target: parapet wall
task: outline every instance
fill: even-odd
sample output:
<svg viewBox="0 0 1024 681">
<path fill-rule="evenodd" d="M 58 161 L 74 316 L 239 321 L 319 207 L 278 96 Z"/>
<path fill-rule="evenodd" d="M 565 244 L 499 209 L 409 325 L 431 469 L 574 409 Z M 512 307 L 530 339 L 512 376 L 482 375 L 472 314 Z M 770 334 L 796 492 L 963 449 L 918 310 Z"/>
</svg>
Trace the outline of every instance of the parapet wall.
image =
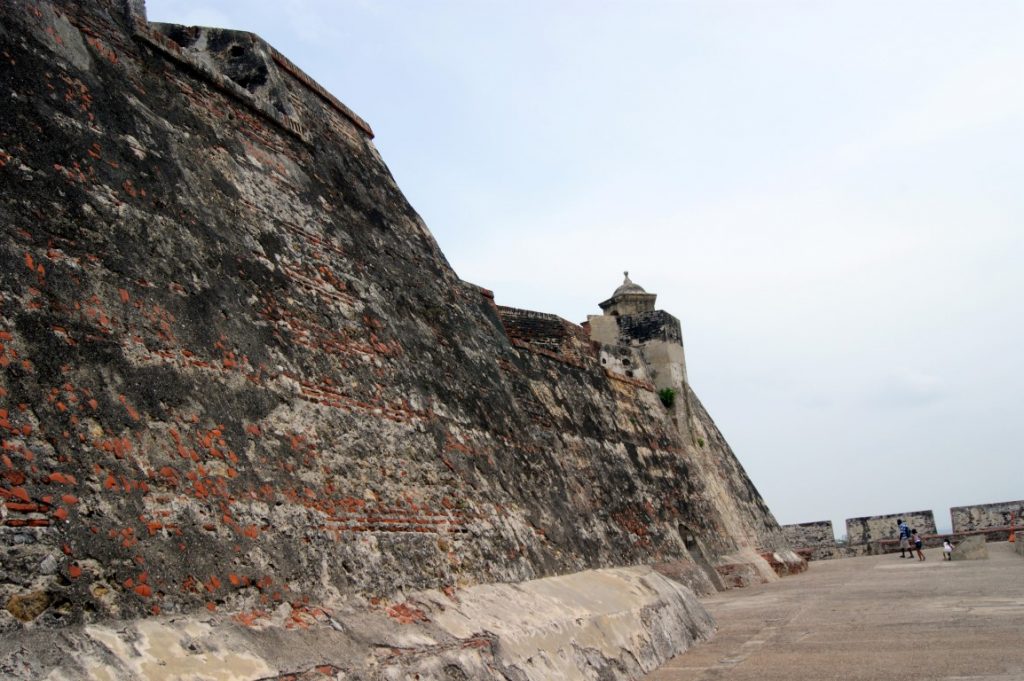
<svg viewBox="0 0 1024 681">
<path fill-rule="evenodd" d="M 497 306 L 498 314 L 505 331 L 513 344 L 530 350 L 551 353 L 552 357 L 575 363 L 589 362 L 597 358 L 597 346 L 591 342 L 585 331 L 578 325 L 572 323 L 556 315 L 504 306 Z"/>
<path fill-rule="evenodd" d="M 838 553 L 838 547 L 835 539 L 832 522 L 828 520 L 823 520 L 782 526 L 782 530 L 786 543 L 796 551 L 809 559 L 820 560 L 837 557 Z"/>
<path fill-rule="evenodd" d="M 950 509 L 953 532 L 958 534 L 997 528 L 1004 528 L 1014 525 L 1019 526 L 1024 524 L 1024 500 L 955 507 Z"/>
<path fill-rule="evenodd" d="M 850 545 L 870 544 L 877 541 L 892 539 L 898 535 L 897 520 L 902 518 L 910 528 L 915 529 L 921 534 L 937 534 L 933 512 L 928 510 L 846 519 L 847 540 Z"/>
<path fill-rule="evenodd" d="M 681 344 L 683 340 L 679 320 L 667 312 L 659 310 L 645 312 L 618 316 L 617 319 L 621 341 L 625 343 L 635 340 L 641 342 L 660 340 Z"/>
<path fill-rule="evenodd" d="M 139 35 L 191 67 L 224 77 L 250 95 L 257 108 L 263 111 L 269 104 L 269 114 L 308 142 L 313 141 L 306 131 L 327 126 L 342 134 L 351 134 L 351 127 L 372 139 L 373 133 L 369 125 L 280 53 L 257 35 L 236 30 L 157 23 L 137 27 Z"/>
<path fill-rule="evenodd" d="M 888 552 L 899 549 L 896 519 L 903 518 L 911 528 L 918 530 L 926 547 L 941 546 L 944 540 L 949 539 L 955 542 L 973 535 L 984 535 L 987 541 L 1005 541 L 1018 529 L 1024 525 L 1024 501 L 1010 501 L 950 508 L 952 534 L 937 534 L 933 511 L 921 511 L 846 519 L 848 542 L 840 547 L 834 540 L 830 520 L 782 526 L 787 543 L 803 556 L 814 560 Z"/>
</svg>

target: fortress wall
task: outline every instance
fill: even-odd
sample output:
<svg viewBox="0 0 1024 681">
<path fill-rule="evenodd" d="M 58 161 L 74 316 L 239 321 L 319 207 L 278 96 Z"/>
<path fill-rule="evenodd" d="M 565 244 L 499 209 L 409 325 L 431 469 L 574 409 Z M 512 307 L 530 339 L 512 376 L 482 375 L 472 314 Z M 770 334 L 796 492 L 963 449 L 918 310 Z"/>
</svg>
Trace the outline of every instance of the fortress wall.
<svg viewBox="0 0 1024 681">
<path fill-rule="evenodd" d="M 645 370 L 645 378 L 652 381 L 658 389 L 670 388 L 677 391 L 687 380 L 685 357 L 682 335 L 679 320 L 667 312 L 660 310 L 616 316 L 619 346 L 630 348 L 639 343 Z"/>
<path fill-rule="evenodd" d="M 787 544 L 800 554 L 808 556 L 811 560 L 820 560 L 840 557 L 841 553 L 835 540 L 832 522 L 828 520 L 823 520 L 782 526 L 782 532 Z"/>
<path fill-rule="evenodd" d="M 898 550 L 897 518 L 903 518 L 911 528 L 916 528 L 922 536 L 926 547 L 940 547 L 944 539 L 950 538 L 955 542 L 974 534 L 984 534 L 988 541 L 1005 541 L 1013 532 L 1013 528 L 1023 526 L 1024 501 L 1011 501 L 950 508 L 952 534 L 938 535 L 932 511 L 922 511 L 847 519 L 848 545 L 838 548 L 832 538 L 830 521 L 824 521 L 782 526 L 782 530 L 788 543 L 802 555 L 808 555 L 814 559 L 860 555 Z"/>
<path fill-rule="evenodd" d="M 457 600 L 439 590 L 414 593 L 404 602 L 360 613 L 331 613 L 349 626 L 308 626 L 309 612 L 274 613 L 279 625 L 247 628 L 233 621 L 207 614 L 198 618 L 174 617 L 102 622 L 88 626 L 21 632 L 17 639 L 17 664 L 5 666 L 5 679 L 39 680 L 61 660 L 56 678 L 107 679 L 149 681 L 211 678 L 304 681 L 315 679 L 458 679 L 480 681 L 579 681 L 596 678 L 618 681 L 637 678 L 715 633 L 715 622 L 688 589 L 645 566 L 589 571 L 514 584 L 489 584 L 460 589 Z M 0 638 L 0 660 L 7 642 Z M 392 612 L 403 620 L 396 625 Z M 329 616 L 318 611 L 320 621 Z"/>
<path fill-rule="evenodd" d="M 681 344 L 683 340 L 679 320 L 661 309 L 648 312 L 641 312 L 617 317 L 620 338 L 627 343 L 633 340 L 644 342 L 652 340 L 663 340 Z"/>
<path fill-rule="evenodd" d="M 759 551 L 770 551 L 787 547 L 780 528 L 726 440 L 692 389 L 687 385 L 677 402 L 677 411 L 686 421 L 686 450 L 689 454 L 690 465 L 695 469 L 696 476 L 709 491 L 708 496 L 719 500 L 720 513 L 707 516 L 713 527 L 705 540 L 717 552 L 726 552 L 734 542 L 739 548 Z"/>
<path fill-rule="evenodd" d="M 847 540 L 850 545 L 868 544 L 882 540 L 898 538 L 897 519 L 901 518 L 912 528 L 917 529 L 920 534 L 924 535 L 937 533 L 933 512 L 931 510 L 853 518 L 846 519 Z"/>
<path fill-rule="evenodd" d="M 559 352 L 570 337 L 574 335 L 570 330 L 571 324 L 556 315 L 502 306 L 498 306 L 499 315 L 506 332 L 511 340 L 519 341 L 554 352 Z"/>
<path fill-rule="evenodd" d="M 0 139 L 0 419 L 4 450 L 0 464 L 0 601 L 30 595 L 42 610 L 0 611 L 2 630 L 197 611 L 237 613 L 250 623 L 283 604 L 295 609 L 340 602 L 375 607 L 411 590 L 518 581 L 592 568 L 685 559 L 699 547 L 705 560 L 776 546 L 782 539 L 774 519 L 695 395 L 686 393 L 686 412 L 665 410 L 649 383 L 608 374 L 583 334 L 570 329 L 557 353 L 509 336 L 491 297 L 459 280 L 359 126 L 268 60 L 263 104 L 291 103 L 278 113 L 302 123 L 292 127 L 256 107 L 225 80 L 198 66 L 134 33 L 118 2 L 10 2 L 0 5 L 0 84 L 7 95 Z"/>
<path fill-rule="evenodd" d="M 597 344 L 593 343 L 583 328 L 556 315 L 504 306 L 495 306 L 501 325 L 513 346 L 532 352 L 544 354 L 551 358 L 580 367 L 593 367 L 599 353 Z"/>
<path fill-rule="evenodd" d="M 605 345 L 601 344 L 599 354 L 601 365 L 608 371 L 619 377 L 640 381 L 654 389 L 654 385 L 650 380 L 650 366 L 645 360 L 643 353 L 634 347 L 619 345 Z"/>
<path fill-rule="evenodd" d="M 1024 526 L 1024 500 L 976 505 L 956 507 L 950 509 L 953 533 L 957 534 L 1011 526 Z"/>
<path fill-rule="evenodd" d="M 372 139 L 373 133 L 369 125 L 270 45 L 254 34 L 243 31 L 203 27 L 188 27 L 172 24 L 153 23 L 139 27 L 138 34 L 173 58 L 212 76 L 213 80 L 237 93 L 241 99 L 309 144 L 314 144 L 324 129 L 329 129 L 333 135 L 354 140 L 364 136 Z"/>
<path fill-rule="evenodd" d="M 783 525 L 781 529 L 788 542 L 794 547 L 812 547 L 829 544 L 836 545 L 831 520 L 824 520 L 797 524 Z"/>
<path fill-rule="evenodd" d="M 521 399 L 532 417 L 531 427 L 545 442 L 562 442 L 563 455 L 559 463 L 573 487 L 556 493 L 545 507 L 555 516 L 583 518 L 592 513 L 622 530 L 633 544 L 667 560 L 686 555 L 685 536 L 688 532 L 701 538 L 701 551 L 712 560 L 740 549 L 779 546 L 775 521 L 722 438 L 707 413 L 701 410 L 693 424 L 710 434 L 703 452 L 688 444 L 689 429 L 684 421 L 680 430 L 676 412 L 665 409 L 651 384 L 603 370 L 592 355 L 583 363 L 567 362 L 543 349 L 531 345 L 520 352 L 520 362 L 503 365 L 513 385 L 526 378 L 532 392 Z M 576 531 L 587 537 L 607 530 L 588 527 L 575 520 Z M 614 411 L 595 410 L 595 405 L 614 404 Z M 612 392 L 594 395 L 595 388 L 606 385 Z M 577 508 L 564 508 L 563 497 Z M 601 551 L 600 542 L 586 550 Z M 616 432 L 614 440 L 603 433 Z"/>
</svg>

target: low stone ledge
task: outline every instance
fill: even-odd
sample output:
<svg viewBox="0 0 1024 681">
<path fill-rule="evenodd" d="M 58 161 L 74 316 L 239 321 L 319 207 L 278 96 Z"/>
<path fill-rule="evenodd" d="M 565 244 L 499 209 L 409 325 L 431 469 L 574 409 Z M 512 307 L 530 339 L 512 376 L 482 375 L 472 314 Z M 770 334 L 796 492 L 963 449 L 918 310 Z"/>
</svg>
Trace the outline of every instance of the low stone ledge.
<svg viewBox="0 0 1024 681">
<path fill-rule="evenodd" d="M 714 567 L 726 588 L 744 588 L 752 585 L 768 583 L 778 580 L 782 575 L 770 563 L 763 554 L 750 549 L 742 549 L 735 552 L 721 556 L 716 560 Z M 799 557 L 794 554 L 793 558 L 799 562 Z"/>
<path fill-rule="evenodd" d="M 657 563 L 652 566 L 658 573 L 686 586 L 699 596 L 710 596 L 727 588 L 718 573 L 711 565 L 706 562 L 702 565 L 691 559 L 681 559 L 672 561 Z"/>
<path fill-rule="evenodd" d="M 645 566 L 596 570 L 513 584 L 486 584 L 455 591 L 422 591 L 401 602 L 380 603 L 368 608 L 329 609 L 283 605 L 271 613 L 213 613 L 156 617 L 128 622 L 97 623 L 57 630 L 28 630 L 0 638 L 0 668 L 12 671 L 12 679 L 60 678 L 65 679 L 110 678 L 153 681 L 198 677 L 228 681 L 265 679 L 344 678 L 378 679 L 411 678 L 515 679 L 521 681 L 604 679 L 621 680 L 636 678 L 712 635 L 716 624 L 689 589 Z"/>
<path fill-rule="evenodd" d="M 710 636 L 716 625 L 690 590 L 645 566 L 589 571 L 517 584 L 495 584 L 469 588 L 455 607 L 436 599 L 427 607 L 434 622 L 452 636 L 462 639 L 484 630 L 497 639 L 496 660 L 507 678 L 541 680 L 552 679 L 633 679 Z"/>
<path fill-rule="evenodd" d="M 762 552 L 761 556 L 777 574 L 781 577 L 798 574 L 807 570 L 808 564 L 807 559 L 795 551 L 788 549 L 777 549 L 773 551 Z"/>
<path fill-rule="evenodd" d="M 954 547 L 951 557 L 953 561 L 966 560 L 980 560 L 989 558 L 985 537 L 982 535 L 974 535 L 966 538 Z"/>
</svg>

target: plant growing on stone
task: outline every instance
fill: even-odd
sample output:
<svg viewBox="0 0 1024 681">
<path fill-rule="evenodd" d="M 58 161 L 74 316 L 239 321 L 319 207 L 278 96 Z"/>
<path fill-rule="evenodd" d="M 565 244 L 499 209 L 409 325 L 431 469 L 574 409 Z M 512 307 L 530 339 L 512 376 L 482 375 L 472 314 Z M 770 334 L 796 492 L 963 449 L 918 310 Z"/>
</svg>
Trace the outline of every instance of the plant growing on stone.
<svg viewBox="0 0 1024 681">
<path fill-rule="evenodd" d="M 657 393 L 661 401 L 666 408 L 671 408 L 674 404 L 677 393 L 675 389 L 668 387 L 662 389 Z"/>
</svg>

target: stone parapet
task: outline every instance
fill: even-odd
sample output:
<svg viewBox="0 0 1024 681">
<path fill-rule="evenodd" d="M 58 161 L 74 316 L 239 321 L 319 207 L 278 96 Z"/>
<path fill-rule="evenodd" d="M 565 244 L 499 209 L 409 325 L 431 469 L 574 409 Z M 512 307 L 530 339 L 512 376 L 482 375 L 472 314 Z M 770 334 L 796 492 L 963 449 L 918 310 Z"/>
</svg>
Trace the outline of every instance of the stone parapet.
<svg viewBox="0 0 1024 681">
<path fill-rule="evenodd" d="M 852 518 L 846 519 L 847 540 L 850 545 L 870 544 L 898 537 L 897 520 L 902 518 L 910 528 L 915 529 L 922 535 L 931 535 L 937 532 L 933 512 L 928 510 Z"/>
<path fill-rule="evenodd" d="M 622 315 L 617 318 L 621 342 L 628 343 L 634 341 L 642 343 L 654 340 L 659 340 L 682 344 L 683 341 L 680 322 L 676 317 L 662 310 L 653 311 Z"/>
<path fill-rule="evenodd" d="M 994 528 L 1007 527 L 1013 525 L 1024 525 L 1024 500 L 1010 501 L 955 507 L 950 509 L 953 533 L 963 533 Z"/>
<path fill-rule="evenodd" d="M 987 542 L 1006 541 L 1024 526 L 1021 520 L 1021 506 L 1024 502 L 1016 501 L 951 508 L 954 532 L 941 534 L 935 531 L 934 517 L 932 511 L 921 511 L 846 519 L 849 541 L 841 545 L 830 539 L 831 521 L 821 521 L 782 526 L 787 542 L 801 555 L 810 560 L 883 554 L 900 550 L 895 521 L 900 517 L 912 528 L 917 529 L 925 548 L 941 547 L 945 539 L 957 543 L 973 536 L 981 536 Z"/>
<path fill-rule="evenodd" d="M 840 557 L 841 553 L 835 539 L 832 522 L 828 520 L 822 520 L 782 526 L 783 535 L 787 543 L 797 552 L 809 560 L 821 560 Z"/>
<path fill-rule="evenodd" d="M 597 356 L 583 328 L 556 315 L 499 305 L 497 311 L 509 339 L 520 341 L 527 345 L 557 353 L 569 352 L 571 345 L 573 354 L 578 354 L 584 349 L 592 358 Z"/>
</svg>

